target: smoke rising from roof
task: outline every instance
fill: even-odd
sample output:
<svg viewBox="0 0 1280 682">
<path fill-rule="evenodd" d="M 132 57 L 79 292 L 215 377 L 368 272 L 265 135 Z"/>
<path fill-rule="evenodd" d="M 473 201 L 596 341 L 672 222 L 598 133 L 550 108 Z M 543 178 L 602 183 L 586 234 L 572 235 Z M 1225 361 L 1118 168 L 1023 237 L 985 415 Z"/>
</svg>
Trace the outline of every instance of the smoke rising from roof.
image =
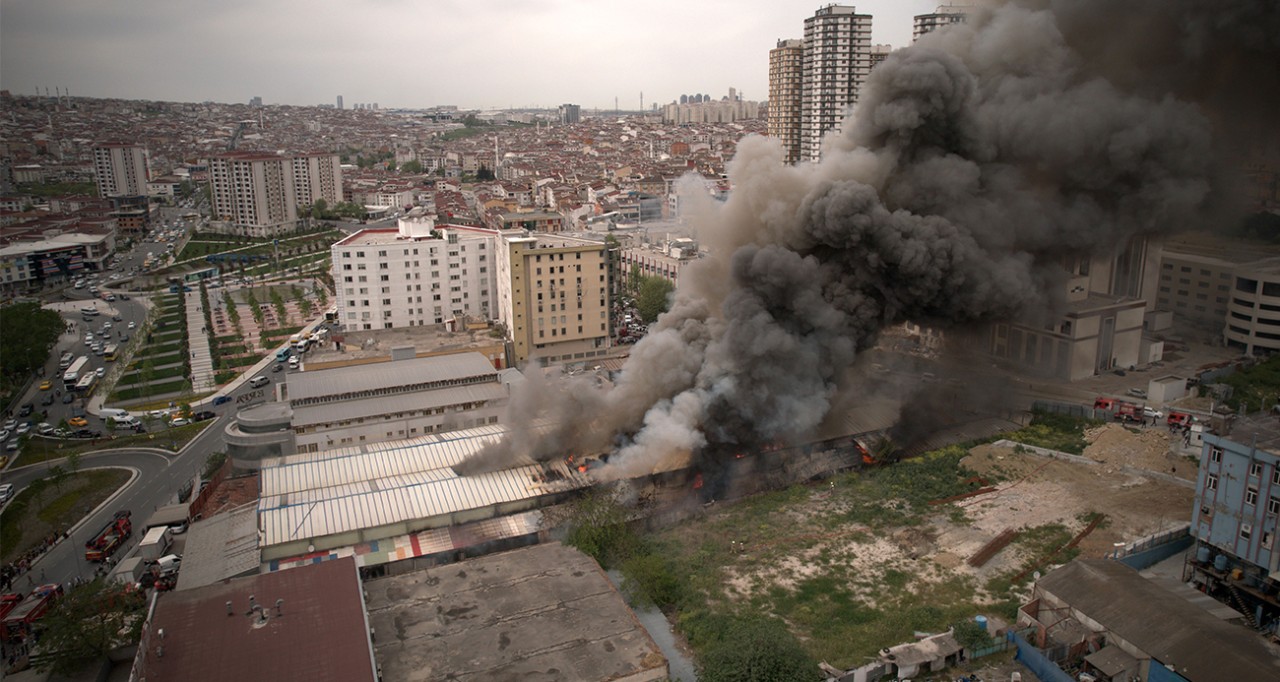
<svg viewBox="0 0 1280 682">
<path fill-rule="evenodd" d="M 463 472 L 495 468 L 528 456 L 535 459 L 617 449 L 609 464 L 628 474 L 645 473 L 671 452 L 694 451 L 710 457 L 767 442 L 807 438 L 821 422 L 842 390 L 845 372 L 885 326 L 905 320 L 942 326 L 1006 319 L 1048 319 L 1062 309 L 1063 264 L 1071 257 L 1115 250 L 1133 239 L 1205 224 L 1223 202 L 1220 150 L 1236 154 L 1235 134 L 1252 135 L 1254 148 L 1274 149 L 1274 128 L 1257 125 L 1276 112 L 1280 12 L 1274 2 L 1205 0 L 1021 0 L 981 11 L 967 23 L 927 36 L 911 48 L 895 52 L 871 74 L 851 120 L 825 143 L 822 163 L 787 166 L 779 143 L 759 136 L 742 140 L 728 170 L 734 191 L 723 205 L 692 191 L 684 203 L 712 255 L 687 269 L 672 306 L 635 348 L 615 388 L 601 392 L 584 383 L 542 388 L 516 403 L 526 416 L 552 417 L 555 425 L 544 439 L 513 438 L 460 467 Z"/>
</svg>

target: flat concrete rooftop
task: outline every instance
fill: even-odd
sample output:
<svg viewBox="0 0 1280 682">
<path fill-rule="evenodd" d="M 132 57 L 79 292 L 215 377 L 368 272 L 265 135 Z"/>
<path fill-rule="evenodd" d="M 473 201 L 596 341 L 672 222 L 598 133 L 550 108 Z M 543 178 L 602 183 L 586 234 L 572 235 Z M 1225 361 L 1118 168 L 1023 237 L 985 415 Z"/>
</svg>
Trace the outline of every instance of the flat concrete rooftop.
<svg viewBox="0 0 1280 682">
<path fill-rule="evenodd" d="M 481 680 L 564 680 L 638 682 L 667 680 L 667 660 L 595 562 L 581 552 L 557 543 L 548 543 L 396 576 L 365 582 L 369 623 L 376 633 L 375 656 L 386 680 L 477 682 Z"/>
</svg>

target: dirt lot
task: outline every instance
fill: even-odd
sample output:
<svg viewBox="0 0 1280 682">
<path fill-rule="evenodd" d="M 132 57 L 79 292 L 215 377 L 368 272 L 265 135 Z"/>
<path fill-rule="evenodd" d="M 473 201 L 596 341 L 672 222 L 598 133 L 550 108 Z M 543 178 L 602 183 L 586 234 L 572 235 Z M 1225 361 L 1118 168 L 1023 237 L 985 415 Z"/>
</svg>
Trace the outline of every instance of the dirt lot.
<svg viewBox="0 0 1280 682">
<path fill-rule="evenodd" d="M 1174 480 L 1194 477 L 1194 463 L 1168 454 L 1169 433 L 1158 427 L 1141 429 L 1109 425 L 1088 432 L 1084 456 L 1097 464 L 1064 461 L 986 444 L 972 449 L 960 465 L 994 482 L 995 490 L 948 505 L 909 504 L 892 498 L 884 484 L 857 475 L 706 508 L 698 518 L 658 534 L 683 561 L 690 579 L 720 609 L 746 608 L 782 617 L 815 657 L 841 667 L 853 667 L 882 647 L 909 641 L 915 631 L 934 631 L 980 612 L 1008 618 L 1030 590 L 1029 580 L 1010 594 L 1008 578 L 1037 564 L 1086 527 L 1092 515 L 1102 513 L 1106 520 L 1078 545 L 1082 556 L 1101 556 L 1116 546 L 1187 522 L 1190 518 L 1194 488 Z M 1019 531 L 1022 535 L 977 568 L 968 563 L 979 549 L 1006 530 Z M 1061 553 L 1038 569 L 1045 572 L 1068 558 Z"/>
<path fill-rule="evenodd" d="M 1105 514 L 1108 521 L 1080 542 L 1081 556 L 1101 557 L 1118 543 L 1124 543 L 1187 523 L 1191 515 L 1194 487 L 1177 485 L 1160 478 L 1144 476 L 1132 470 L 1151 471 L 1194 482 L 1196 464 L 1169 452 L 1170 435 L 1159 427 L 1137 430 L 1111 424 L 1085 432 L 1090 443 L 1083 456 L 1099 464 L 1086 465 L 1015 452 L 1010 448 L 983 446 L 974 449 L 962 463 L 981 475 L 1001 474 L 1010 480 L 999 485 L 996 492 L 961 503 L 972 523 L 967 527 L 948 524 L 940 528 L 939 556 L 949 554 L 965 560 L 982 544 L 1006 528 L 1032 527 L 1059 522 L 1074 532 L 1084 529 L 1082 517 L 1093 512 Z M 998 555 L 978 574 L 1007 568 L 1008 558 Z"/>
</svg>

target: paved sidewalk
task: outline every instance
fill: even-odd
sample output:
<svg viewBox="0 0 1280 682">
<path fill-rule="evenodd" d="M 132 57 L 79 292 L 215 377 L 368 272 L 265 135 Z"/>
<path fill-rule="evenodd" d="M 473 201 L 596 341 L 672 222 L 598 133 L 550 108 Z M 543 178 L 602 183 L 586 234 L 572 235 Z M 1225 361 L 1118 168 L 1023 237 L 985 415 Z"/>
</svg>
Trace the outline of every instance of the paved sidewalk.
<svg viewBox="0 0 1280 682">
<path fill-rule="evenodd" d="M 198 290 L 194 290 L 185 294 L 186 316 L 188 336 L 188 346 L 190 353 L 191 378 L 193 391 L 197 393 L 216 388 L 215 375 L 209 344 L 209 331 L 206 327 L 203 305 Z"/>
</svg>

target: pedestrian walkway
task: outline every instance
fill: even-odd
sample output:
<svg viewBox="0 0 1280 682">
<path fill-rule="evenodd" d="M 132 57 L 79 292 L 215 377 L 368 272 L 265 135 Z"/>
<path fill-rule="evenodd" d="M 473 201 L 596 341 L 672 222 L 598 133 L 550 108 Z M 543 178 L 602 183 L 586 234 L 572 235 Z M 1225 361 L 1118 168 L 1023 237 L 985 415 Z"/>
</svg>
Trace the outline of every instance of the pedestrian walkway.
<svg viewBox="0 0 1280 682">
<path fill-rule="evenodd" d="M 209 344 L 209 331 L 206 326 L 202 298 L 196 291 L 184 295 L 186 307 L 186 321 L 188 329 L 188 347 L 190 355 L 191 378 L 193 392 L 200 393 L 216 389 L 215 372 Z"/>
</svg>

